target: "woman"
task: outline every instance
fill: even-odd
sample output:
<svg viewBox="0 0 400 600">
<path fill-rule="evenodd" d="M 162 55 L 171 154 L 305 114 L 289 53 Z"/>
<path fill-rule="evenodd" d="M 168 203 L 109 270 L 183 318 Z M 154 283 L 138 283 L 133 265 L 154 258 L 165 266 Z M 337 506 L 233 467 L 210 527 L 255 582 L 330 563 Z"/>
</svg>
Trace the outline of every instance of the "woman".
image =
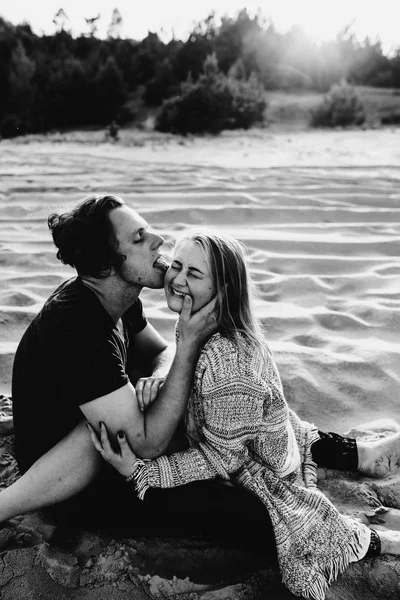
<svg viewBox="0 0 400 600">
<path fill-rule="evenodd" d="M 171 488 L 200 480 L 218 478 L 240 486 L 260 499 L 266 508 L 272 521 L 283 582 L 295 594 L 319 600 L 324 598 L 327 587 L 349 564 L 374 553 L 381 543 L 382 551 L 399 554 L 400 536 L 398 532 L 383 532 L 380 536 L 358 521 L 341 515 L 316 486 L 316 466 L 311 453 L 312 446 L 320 437 L 314 425 L 300 421 L 286 404 L 278 372 L 260 327 L 251 309 L 251 287 L 245 262 L 244 248 L 235 239 L 212 232 L 200 231 L 183 237 L 176 246 L 172 262 L 165 279 L 165 291 L 169 308 L 180 314 L 186 294 L 192 298 L 194 312 L 198 310 L 216 294 L 218 309 L 218 330 L 204 345 L 196 369 L 192 391 L 186 412 L 185 425 L 191 448 L 149 461 L 139 460 L 130 449 L 123 432 L 118 433 L 121 454 L 114 452 L 109 444 L 105 425 L 101 424 L 101 441 L 89 425 L 93 442 L 104 458 L 134 485 L 138 495 L 142 500 L 149 488 Z"/>
</svg>

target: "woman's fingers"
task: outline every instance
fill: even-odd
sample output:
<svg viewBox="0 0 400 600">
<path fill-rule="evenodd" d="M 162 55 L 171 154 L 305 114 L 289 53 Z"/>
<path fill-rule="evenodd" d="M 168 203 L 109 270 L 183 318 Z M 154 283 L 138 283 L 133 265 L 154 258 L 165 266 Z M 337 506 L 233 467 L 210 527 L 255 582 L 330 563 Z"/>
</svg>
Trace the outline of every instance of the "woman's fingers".
<svg viewBox="0 0 400 600">
<path fill-rule="evenodd" d="M 155 380 L 154 384 L 152 388 L 152 401 L 156 398 L 163 385 L 165 380 L 160 378 L 160 379 Z"/>
<path fill-rule="evenodd" d="M 130 447 L 130 446 L 123 431 L 119 431 L 117 437 L 120 449 L 120 455 L 118 455 L 118 460 L 116 460 L 113 466 L 118 470 L 120 474 L 128 478 L 132 473 L 134 469 L 137 458 L 135 454 Z"/>
<path fill-rule="evenodd" d="M 143 388 L 143 411 L 149 404 L 149 400 L 151 396 L 151 392 L 154 380 L 150 379 L 147 379 Z"/>
<path fill-rule="evenodd" d="M 90 423 L 86 423 L 86 425 L 90 433 L 91 438 L 93 443 L 95 447 L 98 451 L 102 451 L 102 447 L 101 443 L 98 438 L 97 434 L 94 429 L 91 425 Z"/>
<path fill-rule="evenodd" d="M 190 318 L 192 310 L 192 304 L 193 304 L 191 296 L 190 297 L 187 293 L 184 297 L 183 302 L 182 309 L 180 314 L 180 318 L 184 320 L 188 320 Z"/>
<path fill-rule="evenodd" d="M 136 454 L 133 452 L 123 431 L 119 431 L 117 436 L 120 452 L 115 452 L 111 446 L 106 426 L 102 423 L 100 423 L 100 440 L 94 428 L 88 423 L 87 424 L 93 443 L 98 451 L 100 452 L 102 457 L 122 475 L 126 477 L 132 474 L 135 465 L 137 460 Z"/>
<path fill-rule="evenodd" d="M 119 431 L 117 437 L 120 449 L 120 453 L 123 459 L 135 459 L 136 457 L 135 453 L 132 450 L 129 444 L 123 431 Z"/>
<path fill-rule="evenodd" d="M 137 381 L 137 383 L 135 389 L 138 402 L 140 410 L 143 412 L 145 409 L 147 404 L 146 403 L 146 398 L 148 395 L 149 378 L 142 378 Z"/>
<path fill-rule="evenodd" d="M 143 379 L 139 379 L 136 384 L 135 389 L 136 393 L 136 397 L 139 405 L 140 410 L 142 411 L 144 410 L 143 399 L 143 391 L 144 381 Z"/>
<path fill-rule="evenodd" d="M 110 457 L 114 455 L 115 453 L 111 446 L 108 435 L 107 429 L 104 423 L 100 421 L 100 439 L 102 448 L 104 452 L 105 457 Z"/>
<path fill-rule="evenodd" d="M 164 382 L 166 378 L 152 377 L 147 378 L 142 378 L 138 380 L 135 387 L 136 395 L 140 410 L 143 412 L 156 398 L 160 387 Z"/>
<path fill-rule="evenodd" d="M 146 408 L 155 401 L 159 393 L 159 392 L 163 385 L 165 380 L 160 378 L 154 380 L 150 390 L 150 393 L 148 398 L 146 401 Z"/>
</svg>

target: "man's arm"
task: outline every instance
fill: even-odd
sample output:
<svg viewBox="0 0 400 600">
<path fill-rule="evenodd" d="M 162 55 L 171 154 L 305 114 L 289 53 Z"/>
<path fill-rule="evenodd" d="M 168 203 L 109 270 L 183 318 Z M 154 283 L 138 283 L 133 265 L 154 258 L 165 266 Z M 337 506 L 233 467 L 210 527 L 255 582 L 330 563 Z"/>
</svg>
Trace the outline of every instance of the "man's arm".
<svg viewBox="0 0 400 600">
<path fill-rule="evenodd" d="M 82 405 L 81 409 L 88 421 L 98 430 L 100 421 L 105 423 L 112 437 L 120 430 L 125 431 L 129 443 L 134 451 L 142 458 L 154 458 L 164 453 L 185 410 L 200 349 L 204 342 L 216 328 L 216 322 L 214 314 L 215 300 L 211 302 L 195 314 L 191 314 L 192 300 L 186 296 L 178 326 L 179 338 L 174 358 L 165 382 L 156 400 L 145 413 L 141 412 L 137 403 L 133 386 L 129 383 L 112 393 Z"/>
<path fill-rule="evenodd" d="M 135 355 L 135 367 L 127 374 L 134 385 L 140 377 L 154 375 L 160 377 L 166 375 L 173 359 L 173 350 L 169 347 L 167 342 L 155 328 L 148 322 L 145 328 L 134 336 L 131 352 Z"/>
</svg>

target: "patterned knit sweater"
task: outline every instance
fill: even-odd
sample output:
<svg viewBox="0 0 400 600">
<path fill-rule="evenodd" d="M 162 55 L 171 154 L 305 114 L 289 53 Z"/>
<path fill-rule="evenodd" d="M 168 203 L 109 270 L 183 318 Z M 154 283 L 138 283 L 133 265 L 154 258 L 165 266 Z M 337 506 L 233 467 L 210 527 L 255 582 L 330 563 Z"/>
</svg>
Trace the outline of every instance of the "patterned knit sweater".
<svg viewBox="0 0 400 600">
<path fill-rule="evenodd" d="M 138 495 L 142 498 L 149 487 L 175 487 L 194 481 L 219 477 L 242 486 L 257 496 L 265 505 L 273 524 L 282 579 L 293 593 L 308 598 L 323 599 L 328 585 L 349 563 L 362 557 L 368 549 L 369 537 L 367 528 L 357 522 L 341 516 L 329 501 L 316 487 L 316 466 L 311 460 L 310 446 L 318 436 L 316 427 L 302 421 L 289 409 L 285 400 L 278 371 L 271 355 L 265 360 L 243 337 L 238 345 L 216 332 L 203 348 L 195 371 L 194 382 L 186 414 L 186 429 L 193 446 L 187 450 L 146 462 L 137 474 L 135 483 Z"/>
<path fill-rule="evenodd" d="M 252 461 L 266 465 L 279 476 L 285 476 L 300 466 L 300 456 L 292 427 L 288 418 L 288 409 L 277 370 L 272 359 L 266 365 L 258 352 L 253 352 L 244 340 L 241 352 L 237 345 L 216 333 L 203 349 L 196 368 L 193 387 L 186 413 L 186 429 L 189 436 L 196 445 L 190 449 L 167 457 L 161 457 L 148 464 L 149 487 L 174 487 L 198 480 L 219 477 L 227 480 L 235 473 Z"/>
</svg>

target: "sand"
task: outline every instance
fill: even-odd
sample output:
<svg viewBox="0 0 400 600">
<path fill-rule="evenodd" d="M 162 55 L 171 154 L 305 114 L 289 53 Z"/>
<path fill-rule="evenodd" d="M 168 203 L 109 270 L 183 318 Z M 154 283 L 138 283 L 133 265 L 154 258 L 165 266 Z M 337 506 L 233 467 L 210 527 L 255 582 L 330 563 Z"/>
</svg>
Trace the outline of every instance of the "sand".
<svg viewBox="0 0 400 600">
<path fill-rule="evenodd" d="M 363 422 L 388 417 L 400 422 L 400 172 L 400 129 L 398 130 L 274 133 L 267 130 L 210 138 L 141 143 L 133 146 L 126 143 L 64 143 L 53 139 L 2 141 L 0 149 L 0 393 L 9 395 L 13 355 L 25 328 L 54 288 L 73 272 L 58 261 L 45 221 L 51 211 L 71 207 L 75 202 L 91 192 L 118 193 L 165 237 L 167 257 L 172 237 L 190 225 L 204 224 L 217 227 L 241 239 L 248 248 L 251 273 L 258 286 L 257 314 L 261 318 L 282 377 L 287 400 L 300 416 L 316 423 L 320 428 L 343 432 Z M 173 338 L 174 315 L 167 310 L 162 291 L 144 290 L 142 296 L 148 318 L 170 342 Z"/>
<path fill-rule="evenodd" d="M 400 419 L 400 347 L 398 343 L 400 324 L 400 130 L 311 132 L 292 134 L 250 133 L 248 137 L 231 135 L 186 141 L 186 147 L 177 142 L 130 147 L 116 144 L 82 144 L 1 142 L 0 149 L 0 393 L 9 394 L 13 353 L 26 326 L 53 289 L 73 272 L 56 260 L 55 250 L 45 223 L 50 211 L 69 207 L 90 192 L 117 192 L 169 241 L 188 225 L 204 224 L 217 227 L 241 239 L 248 246 L 251 272 L 258 285 L 257 313 L 263 321 L 280 370 L 289 402 L 301 415 L 316 422 L 318 426 L 342 431 L 379 415 Z M 171 341 L 174 317 L 166 307 L 162 291 L 142 291 L 148 318 Z"/>
</svg>

